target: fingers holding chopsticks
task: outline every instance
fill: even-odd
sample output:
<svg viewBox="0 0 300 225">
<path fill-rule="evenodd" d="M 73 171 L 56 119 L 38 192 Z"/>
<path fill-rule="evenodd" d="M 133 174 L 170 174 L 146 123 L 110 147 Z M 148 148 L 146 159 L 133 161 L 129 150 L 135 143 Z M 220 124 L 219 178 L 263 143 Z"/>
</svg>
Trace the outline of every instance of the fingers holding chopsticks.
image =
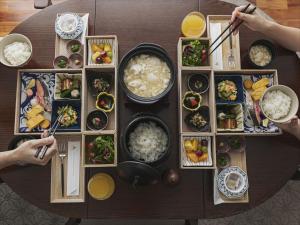
<svg viewBox="0 0 300 225">
<path fill-rule="evenodd" d="M 47 137 L 41 139 L 35 140 L 34 140 L 35 142 L 33 144 L 35 148 L 36 149 L 43 148 L 41 147 L 48 146 L 48 148 L 43 158 L 42 159 L 39 157 L 35 158 L 37 162 L 36 164 L 42 165 L 46 165 L 48 162 L 53 156 L 57 151 L 57 143 L 56 139 L 53 136 Z"/>
</svg>

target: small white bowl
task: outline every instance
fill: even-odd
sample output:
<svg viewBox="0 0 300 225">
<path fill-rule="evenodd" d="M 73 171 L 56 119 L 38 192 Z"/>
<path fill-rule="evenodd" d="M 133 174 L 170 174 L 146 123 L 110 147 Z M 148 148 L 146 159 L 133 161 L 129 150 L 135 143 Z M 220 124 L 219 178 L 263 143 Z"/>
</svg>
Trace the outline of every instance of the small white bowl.
<svg viewBox="0 0 300 225">
<path fill-rule="evenodd" d="M 264 93 L 259 103 L 263 114 L 271 121 L 275 122 L 276 123 L 285 123 L 289 121 L 297 114 L 299 106 L 299 101 L 296 93 L 290 88 L 286 86 L 282 85 L 275 85 L 270 87 L 264 92 Z M 291 107 L 287 115 L 287 116 L 284 117 L 277 120 L 275 119 L 273 119 L 266 115 L 262 106 L 262 103 L 267 92 L 274 91 L 275 90 L 279 90 L 290 97 L 292 102 L 291 103 Z"/>
<path fill-rule="evenodd" d="M 32 57 L 32 44 L 30 40 L 25 36 L 21 34 L 14 33 L 6 36 L 1 40 L 0 41 L 0 62 L 4 65 L 10 67 L 20 67 L 25 66 L 29 62 Z M 13 43 L 16 42 L 20 42 L 27 43 L 29 46 L 31 50 L 31 54 L 29 58 L 26 61 L 19 65 L 13 65 L 8 62 L 4 56 L 4 48 L 8 45 Z"/>
</svg>

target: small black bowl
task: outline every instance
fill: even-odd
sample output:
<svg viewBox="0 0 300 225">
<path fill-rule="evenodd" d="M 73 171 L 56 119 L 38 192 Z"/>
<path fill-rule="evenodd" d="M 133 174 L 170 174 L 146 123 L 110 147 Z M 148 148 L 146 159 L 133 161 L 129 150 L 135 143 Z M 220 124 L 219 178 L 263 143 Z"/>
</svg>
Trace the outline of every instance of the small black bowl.
<svg viewBox="0 0 300 225">
<path fill-rule="evenodd" d="M 275 57 L 276 56 L 275 47 L 273 43 L 269 41 L 264 39 L 260 39 L 253 42 L 250 46 L 248 50 L 248 58 L 250 65 L 254 67 L 255 68 L 265 68 L 269 66 L 271 64 Z M 258 45 L 265 46 L 269 51 L 271 54 L 271 59 L 269 63 L 263 66 L 258 65 L 254 62 L 251 60 L 250 55 L 250 51 L 252 47 L 256 46 Z"/>
<path fill-rule="evenodd" d="M 105 129 L 108 123 L 108 117 L 106 113 L 100 110 L 94 110 L 89 113 L 87 117 L 87 122 L 86 124 L 88 129 L 93 130 L 101 130 Z M 100 121 L 99 122 L 99 126 L 97 126 L 93 123 L 93 119 L 96 119 L 97 117 Z"/>
<path fill-rule="evenodd" d="M 144 43 L 140 45 L 139 45 L 133 49 L 128 52 L 122 59 L 120 64 L 118 70 L 119 81 L 122 88 L 130 100 L 131 100 L 136 103 L 143 104 L 152 104 L 158 101 L 168 94 L 173 86 L 175 81 L 176 71 L 172 61 L 165 50 L 158 45 L 154 44 Z M 126 85 L 124 81 L 124 71 L 129 62 L 133 57 L 138 56 L 143 54 L 156 56 L 167 64 L 170 70 L 171 75 L 169 83 L 167 87 L 163 92 L 156 96 L 148 98 L 143 97 L 136 95 L 129 90 Z"/>
<path fill-rule="evenodd" d="M 201 106 L 198 110 L 190 113 L 186 116 L 184 120 L 188 127 L 190 127 L 193 131 L 208 132 L 210 129 L 210 122 L 209 107 L 207 106 Z M 202 115 L 207 122 L 206 125 L 199 127 L 198 127 L 194 125 L 190 122 L 191 118 L 197 113 L 201 113 L 199 114 Z"/>
<path fill-rule="evenodd" d="M 200 93 L 204 93 L 208 90 L 209 86 L 208 76 L 205 74 L 193 74 L 188 77 L 188 88 L 192 91 Z"/>
<path fill-rule="evenodd" d="M 131 120 L 125 129 L 121 136 L 121 140 L 122 150 L 129 159 L 135 161 L 147 164 L 153 166 L 158 166 L 167 159 L 170 153 L 171 134 L 169 129 L 167 125 L 159 118 L 157 116 L 145 114 L 138 114 L 135 118 Z M 151 122 L 153 122 L 164 130 L 168 137 L 167 147 L 165 152 L 156 160 L 151 162 L 145 162 L 145 161 L 134 158 L 128 148 L 129 138 L 130 135 L 140 123 L 146 123 Z"/>
<path fill-rule="evenodd" d="M 22 141 L 25 141 L 23 142 L 35 139 L 38 139 L 38 136 L 22 135 L 18 136 L 14 136 L 12 140 L 10 142 L 8 146 L 8 150 L 12 150 L 17 148 L 20 144 L 18 144 Z"/>
</svg>

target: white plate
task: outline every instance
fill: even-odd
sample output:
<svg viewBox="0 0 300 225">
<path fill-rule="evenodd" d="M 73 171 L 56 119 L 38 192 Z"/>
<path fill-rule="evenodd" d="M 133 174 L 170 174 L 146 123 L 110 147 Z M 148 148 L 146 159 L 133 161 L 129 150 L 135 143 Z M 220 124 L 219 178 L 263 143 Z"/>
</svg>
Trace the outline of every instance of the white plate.
<svg viewBox="0 0 300 225">
<path fill-rule="evenodd" d="M 245 194 L 248 189 L 249 186 L 248 181 L 248 177 L 246 173 L 243 170 L 236 166 L 232 166 L 227 168 L 223 170 L 218 174 L 217 181 L 217 185 L 220 192 L 226 197 L 231 199 L 240 198 Z M 234 175 L 238 176 L 239 180 L 238 187 L 234 190 L 228 187 L 227 184 L 227 179 L 228 179 L 230 175 Z"/>
<path fill-rule="evenodd" d="M 55 25 L 55 32 L 63 39 L 74 39 L 76 38 L 83 32 L 84 26 L 82 18 L 78 15 L 73 13 L 64 13 L 56 18 Z M 75 31 L 69 32 L 63 31 L 61 27 L 61 17 L 67 14 L 68 14 L 69 14 L 75 17 L 76 17 L 76 28 L 73 30 Z"/>
</svg>

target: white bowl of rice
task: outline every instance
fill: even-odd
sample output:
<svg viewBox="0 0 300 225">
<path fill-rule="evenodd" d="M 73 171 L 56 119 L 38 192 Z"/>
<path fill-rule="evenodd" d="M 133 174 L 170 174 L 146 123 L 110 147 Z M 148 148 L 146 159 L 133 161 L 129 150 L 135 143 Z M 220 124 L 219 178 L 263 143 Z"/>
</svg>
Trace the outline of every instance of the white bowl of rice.
<svg viewBox="0 0 300 225">
<path fill-rule="evenodd" d="M 32 45 L 30 40 L 25 36 L 21 34 L 14 33 L 6 36 L 1 40 L 0 41 L 0 62 L 5 65 L 9 67 L 21 67 L 27 64 L 30 60 L 32 56 Z"/>
<path fill-rule="evenodd" d="M 285 123 L 289 121 L 297 114 L 299 105 L 299 101 L 297 96 L 295 92 L 290 88 L 286 86 L 282 85 L 274 85 L 266 90 L 263 95 L 260 101 L 260 106 L 263 114 L 270 120 L 277 123 Z"/>
</svg>

